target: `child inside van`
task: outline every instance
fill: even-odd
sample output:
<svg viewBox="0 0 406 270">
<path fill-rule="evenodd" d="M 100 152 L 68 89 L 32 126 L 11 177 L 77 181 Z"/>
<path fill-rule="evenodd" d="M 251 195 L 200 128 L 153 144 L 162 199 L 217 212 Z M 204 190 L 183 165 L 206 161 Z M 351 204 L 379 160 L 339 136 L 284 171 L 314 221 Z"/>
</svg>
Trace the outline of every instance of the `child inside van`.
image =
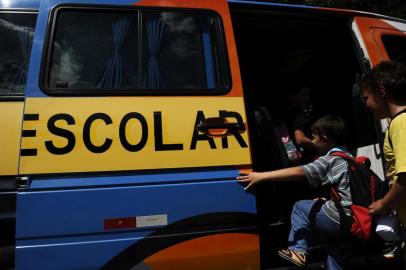
<svg viewBox="0 0 406 270">
<path fill-rule="evenodd" d="M 284 122 L 288 128 L 289 134 L 298 148 L 302 149 L 304 156 L 304 161 L 314 161 L 314 153 L 315 149 L 311 139 L 311 125 L 314 121 L 314 114 L 312 102 L 310 94 L 310 88 L 306 86 L 299 88 L 294 88 L 290 93 L 290 100 L 291 104 L 286 110 L 284 118 Z"/>
<path fill-rule="evenodd" d="M 271 181 L 282 181 L 307 180 L 311 187 L 316 187 L 330 185 L 335 185 L 341 198 L 340 209 L 344 209 L 345 215 L 352 216 L 349 207 L 352 203 L 350 191 L 348 167 L 346 160 L 340 157 L 330 155 L 335 152 L 346 152 L 347 125 L 339 116 L 327 115 L 316 121 L 312 126 L 313 137 L 312 141 L 320 157 L 313 162 L 306 165 L 266 172 L 255 172 L 248 174 L 240 173 L 236 180 L 245 185 L 245 190 L 249 190 L 260 183 Z M 308 247 L 314 241 L 327 243 L 328 257 L 327 261 L 328 269 L 343 269 L 344 260 L 348 253 L 343 248 L 345 241 L 344 233 L 340 224 L 340 213 L 333 201 L 321 198 L 313 200 L 300 200 L 294 205 L 291 216 L 291 228 L 288 240 L 288 248 L 279 251 L 280 256 L 302 267 L 306 265 Z"/>
<path fill-rule="evenodd" d="M 387 165 L 387 175 L 388 179 L 391 184 L 391 188 L 387 194 L 380 200 L 378 200 L 369 206 L 369 212 L 372 214 L 383 214 L 395 207 L 399 218 L 402 224 L 406 226 L 406 121 L 406 65 L 400 62 L 390 61 L 385 61 L 373 68 L 360 82 L 360 91 L 361 97 L 367 107 L 377 119 L 381 119 L 390 118 L 390 124 L 386 131 L 384 143 L 384 155 Z"/>
</svg>

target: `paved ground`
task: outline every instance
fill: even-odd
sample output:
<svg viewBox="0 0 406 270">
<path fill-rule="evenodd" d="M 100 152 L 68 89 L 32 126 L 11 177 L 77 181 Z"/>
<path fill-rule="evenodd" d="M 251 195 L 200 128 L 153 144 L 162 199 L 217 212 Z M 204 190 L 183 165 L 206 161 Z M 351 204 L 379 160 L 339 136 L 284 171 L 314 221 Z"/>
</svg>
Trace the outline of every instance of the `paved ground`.
<svg viewBox="0 0 406 270">
<path fill-rule="evenodd" d="M 351 267 L 345 270 L 366 270 L 374 269 L 397 270 L 404 270 L 402 258 L 391 260 L 386 259 L 382 256 L 374 256 L 367 258 L 360 258 L 362 257 L 355 258 L 350 261 Z M 306 266 L 305 270 L 327 269 L 327 268 L 324 262 L 318 263 L 312 263 Z M 291 270 L 304 269 L 294 266 L 292 263 L 292 266 L 288 266 L 273 268 L 268 268 L 263 270 Z"/>
</svg>

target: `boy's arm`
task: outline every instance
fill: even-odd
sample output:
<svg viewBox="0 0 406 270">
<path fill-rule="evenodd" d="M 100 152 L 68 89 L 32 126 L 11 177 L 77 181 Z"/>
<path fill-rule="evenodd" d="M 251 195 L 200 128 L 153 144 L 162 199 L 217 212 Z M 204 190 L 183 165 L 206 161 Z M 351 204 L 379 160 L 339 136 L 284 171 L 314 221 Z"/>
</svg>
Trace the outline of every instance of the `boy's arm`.
<svg viewBox="0 0 406 270">
<path fill-rule="evenodd" d="M 403 200 L 406 195 L 406 173 L 400 173 L 399 175 L 398 173 L 398 178 L 389 191 L 383 198 L 377 201 L 372 203 L 369 207 L 369 212 L 372 214 L 383 214 L 385 213 L 393 207 L 399 204 L 401 200 Z"/>
<path fill-rule="evenodd" d="M 310 139 L 306 137 L 305 133 L 301 130 L 298 129 L 294 131 L 295 141 L 297 144 L 305 149 L 313 149 L 314 147 L 313 141 Z"/>
<path fill-rule="evenodd" d="M 241 183 L 246 185 L 245 190 L 249 189 L 253 186 L 261 182 L 276 181 L 287 181 L 300 180 L 305 179 L 305 175 L 303 167 L 299 166 L 278 170 L 266 172 L 261 173 L 255 172 L 248 174 L 241 173 L 236 179 Z"/>
</svg>

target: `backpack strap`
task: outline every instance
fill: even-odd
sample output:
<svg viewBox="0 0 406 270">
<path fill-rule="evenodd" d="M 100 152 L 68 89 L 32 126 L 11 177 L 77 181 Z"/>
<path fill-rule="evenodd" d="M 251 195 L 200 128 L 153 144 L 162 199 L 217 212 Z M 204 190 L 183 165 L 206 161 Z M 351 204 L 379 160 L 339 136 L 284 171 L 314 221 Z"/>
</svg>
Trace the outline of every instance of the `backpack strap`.
<svg viewBox="0 0 406 270">
<path fill-rule="evenodd" d="M 337 190 L 337 186 L 333 184 L 331 184 L 330 189 L 330 195 L 331 199 L 334 203 L 337 209 L 340 219 L 341 228 L 344 233 L 347 234 L 349 233 L 351 229 L 351 225 L 353 222 L 353 217 L 348 217 L 345 212 L 344 207 L 340 204 L 341 198 Z M 346 153 L 342 151 L 335 151 L 331 153 L 330 152 L 330 156 L 335 156 L 340 157 L 347 161 L 348 164 L 355 163 L 355 159 Z"/>
<path fill-rule="evenodd" d="M 401 111 L 396 114 L 391 120 L 388 127 L 388 141 L 389 143 L 391 148 L 393 149 L 392 140 L 391 141 L 390 130 L 391 124 L 394 119 L 400 115 L 406 112 L 406 109 L 405 109 Z"/>
<path fill-rule="evenodd" d="M 346 153 L 342 151 L 335 151 L 329 154 L 332 156 L 337 156 L 342 158 L 348 161 L 348 160 L 355 161 L 353 157 L 352 157 Z"/>
<path fill-rule="evenodd" d="M 330 194 L 331 198 L 335 203 L 339 203 L 341 200 L 341 198 L 337 190 L 337 187 L 333 184 L 331 184 L 330 190 Z M 347 161 L 354 162 L 354 159 L 343 151 L 335 151 L 331 153 L 330 152 L 330 156 L 335 156 L 340 157 L 346 160 Z"/>
</svg>

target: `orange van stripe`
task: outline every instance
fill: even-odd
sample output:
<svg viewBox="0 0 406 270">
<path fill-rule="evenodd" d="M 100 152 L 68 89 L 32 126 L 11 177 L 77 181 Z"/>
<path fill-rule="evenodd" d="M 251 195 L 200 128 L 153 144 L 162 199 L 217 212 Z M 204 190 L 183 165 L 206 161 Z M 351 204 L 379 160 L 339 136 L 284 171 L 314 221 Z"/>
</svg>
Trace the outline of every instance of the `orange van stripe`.
<svg viewBox="0 0 406 270">
<path fill-rule="evenodd" d="M 382 54 L 378 48 L 378 44 L 382 41 L 376 41 L 370 28 L 376 28 L 380 30 L 382 34 L 382 29 L 395 30 L 401 33 L 401 32 L 391 25 L 387 23 L 382 20 L 374 18 L 359 17 L 355 17 L 355 21 L 360 31 L 362 38 L 363 39 L 369 55 L 372 66 L 379 64 L 383 60 L 388 60 L 388 57 L 386 53 Z"/>
<path fill-rule="evenodd" d="M 208 269 L 215 270 L 234 269 L 232 270 L 245 269 L 259 269 L 259 242 L 258 235 L 238 233 L 230 233 L 226 234 L 211 235 L 187 241 L 165 249 L 147 258 L 144 263 L 152 269 L 169 270 L 175 269 L 180 270 L 201 270 Z"/>
</svg>

